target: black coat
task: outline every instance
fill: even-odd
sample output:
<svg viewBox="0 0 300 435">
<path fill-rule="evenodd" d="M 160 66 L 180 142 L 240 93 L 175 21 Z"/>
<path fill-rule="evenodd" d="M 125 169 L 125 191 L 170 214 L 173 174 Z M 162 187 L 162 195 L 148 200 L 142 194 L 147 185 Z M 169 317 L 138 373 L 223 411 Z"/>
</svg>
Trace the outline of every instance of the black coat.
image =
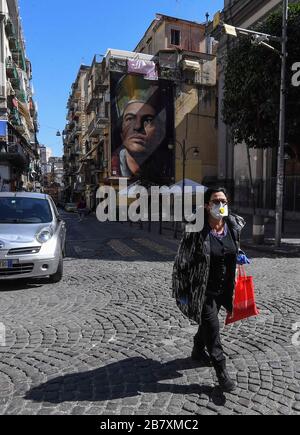
<svg viewBox="0 0 300 435">
<path fill-rule="evenodd" d="M 201 325 L 201 316 L 205 298 L 210 268 L 210 239 L 209 235 L 210 229 L 206 224 L 201 232 L 192 233 L 186 232 L 181 241 L 175 261 L 172 276 L 172 283 L 173 295 L 179 308 L 185 316 Z M 237 255 L 240 247 L 240 236 L 242 228 L 246 225 L 243 218 L 234 214 L 230 214 L 225 220 L 236 246 Z M 223 305 L 229 312 L 233 312 L 233 300 L 235 283 L 236 263 L 235 258 L 229 266 L 229 286 L 224 295 Z"/>
</svg>

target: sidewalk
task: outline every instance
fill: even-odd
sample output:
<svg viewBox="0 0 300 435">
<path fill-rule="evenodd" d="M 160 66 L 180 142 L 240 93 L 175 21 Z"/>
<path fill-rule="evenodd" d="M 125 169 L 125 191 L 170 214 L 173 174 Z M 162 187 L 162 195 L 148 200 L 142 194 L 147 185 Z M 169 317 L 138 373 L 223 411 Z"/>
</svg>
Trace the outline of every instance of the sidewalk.
<svg viewBox="0 0 300 435">
<path fill-rule="evenodd" d="M 265 239 L 264 245 L 259 245 L 254 243 L 251 239 L 247 239 L 242 241 L 242 248 L 250 249 L 261 252 L 273 254 L 280 256 L 293 257 L 300 257 L 300 238 L 296 239 L 282 239 L 282 242 L 280 248 L 275 247 L 275 241 L 274 237 L 269 239 Z"/>
<path fill-rule="evenodd" d="M 291 220 L 285 220 L 285 230 L 282 239 L 282 243 L 280 248 L 275 248 L 275 220 L 271 218 L 267 218 L 265 225 L 265 240 L 263 245 L 255 244 L 252 239 L 253 215 L 243 215 L 246 222 L 246 225 L 242 232 L 242 249 L 251 249 L 259 252 L 263 252 L 277 256 L 296 257 L 300 257 L 300 225 L 297 221 Z M 152 222 L 150 226 L 147 222 L 142 224 L 138 223 L 133 224 L 135 227 L 148 232 L 159 235 L 160 233 L 160 224 L 157 222 Z M 169 239 L 175 239 L 174 234 L 174 227 L 173 223 L 167 222 L 162 222 L 161 227 L 161 237 Z M 177 237 L 178 241 L 181 239 L 182 235 L 181 225 L 178 223 Z M 152 231 L 148 231 L 150 227 Z"/>
<path fill-rule="evenodd" d="M 242 233 L 242 248 L 251 249 L 261 252 L 289 257 L 296 257 L 300 256 L 300 225 L 297 221 L 289 220 L 285 220 L 285 225 L 284 232 L 282 236 L 282 242 L 279 248 L 275 247 L 275 219 L 267 219 L 265 223 L 265 239 L 264 244 L 257 244 L 252 241 L 252 231 L 253 217 L 250 215 L 243 215 L 247 223 L 245 228 Z"/>
</svg>

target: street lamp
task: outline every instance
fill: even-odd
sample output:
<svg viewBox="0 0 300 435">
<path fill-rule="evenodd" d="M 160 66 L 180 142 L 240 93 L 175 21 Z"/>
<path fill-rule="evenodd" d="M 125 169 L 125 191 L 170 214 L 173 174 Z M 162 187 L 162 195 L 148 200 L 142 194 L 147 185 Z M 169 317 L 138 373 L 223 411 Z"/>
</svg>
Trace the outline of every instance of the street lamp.
<svg viewBox="0 0 300 435">
<path fill-rule="evenodd" d="M 182 171 L 183 177 L 182 184 L 182 220 L 184 223 L 185 219 L 185 182 L 186 164 L 187 156 L 189 151 L 193 150 L 193 154 L 196 158 L 199 154 L 199 147 L 197 147 L 193 146 L 186 149 L 186 141 L 184 138 L 182 143 L 175 139 L 175 143 L 179 145 L 181 150 L 182 156 Z M 175 149 L 174 148 L 174 144 L 169 144 L 168 148 L 171 150 Z"/>
<path fill-rule="evenodd" d="M 276 200 L 276 220 L 275 243 L 276 247 L 279 247 L 281 243 L 282 233 L 283 211 L 284 180 L 285 175 L 284 167 L 285 165 L 284 160 L 285 138 L 286 116 L 286 70 L 287 48 L 287 35 L 288 13 L 288 0 L 283 0 L 283 9 L 282 32 L 282 48 L 281 57 L 282 61 L 281 72 L 281 80 L 280 103 L 280 117 L 278 159 L 277 179 Z"/>
<path fill-rule="evenodd" d="M 262 45 L 271 50 L 279 54 L 281 58 L 281 75 L 280 98 L 279 138 L 277 169 L 276 205 L 275 239 L 275 246 L 280 247 L 282 236 L 283 210 L 284 182 L 284 156 L 285 138 L 286 116 L 286 70 L 287 48 L 287 37 L 288 15 L 288 10 L 289 0 L 283 0 L 282 38 L 271 35 L 246 29 L 236 27 L 223 23 L 226 34 L 232 36 L 237 37 L 239 33 L 250 36 L 254 45 Z M 281 52 L 269 44 L 270 41 L 281 42 Z"/>
</svg>

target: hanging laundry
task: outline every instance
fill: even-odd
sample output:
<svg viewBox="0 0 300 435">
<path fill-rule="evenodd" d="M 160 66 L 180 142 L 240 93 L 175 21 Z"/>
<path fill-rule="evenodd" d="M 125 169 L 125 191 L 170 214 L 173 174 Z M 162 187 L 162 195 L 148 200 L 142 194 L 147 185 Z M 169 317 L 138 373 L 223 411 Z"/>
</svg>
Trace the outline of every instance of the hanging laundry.
<svg viewBox="0 0 300 435">
<path fill-rule="evenodd" d="M 150 80 L 158 80 L 158 75 L 156 65 L 153 61 L 147 61 L 139 59 L 134 59 L 136 60 L 129 59 L 128 62 L 128 73 L 132 73 L 145 75 L 144 76 L 144 78 Z"/>
</svg>

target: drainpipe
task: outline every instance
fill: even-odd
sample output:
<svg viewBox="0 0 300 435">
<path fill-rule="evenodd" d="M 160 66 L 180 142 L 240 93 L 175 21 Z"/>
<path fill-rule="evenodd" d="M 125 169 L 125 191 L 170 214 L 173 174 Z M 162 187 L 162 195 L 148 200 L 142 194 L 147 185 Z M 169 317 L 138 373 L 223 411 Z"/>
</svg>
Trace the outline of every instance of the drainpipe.
<svg viewBox="0 0 300 435">
<path fill-rule="evenodd" d="M 0 110 L 6 109 L 6 75 L 5 54 L 5 49 L 4 44 L 5 32 L 4 25 L 5 15 L 0 10 Z M 4 101 L 4 106 L 3 103 L 3 99 Z"/>
</svg>

